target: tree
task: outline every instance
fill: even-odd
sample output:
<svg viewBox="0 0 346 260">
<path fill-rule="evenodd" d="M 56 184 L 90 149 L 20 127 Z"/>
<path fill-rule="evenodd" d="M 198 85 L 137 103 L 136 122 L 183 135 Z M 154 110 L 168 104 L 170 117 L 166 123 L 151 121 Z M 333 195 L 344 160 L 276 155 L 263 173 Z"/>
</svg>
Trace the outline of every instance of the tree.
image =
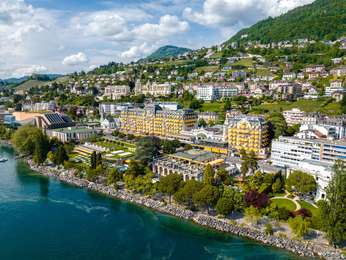
<svg viewBox="0 0 346 260">
<path fill-rule="evenodd" d="M 35 147 L 35 143 L 38 138 L 42 137 L 43 134 L 41 130 L 35 127 L 27 125 L 28 126 L 23 126 L 18 129 L 13 135 L 12 138 L 12 142 L 15 148 L 21 153 L 32 155 L 34 151 Z"/>
<path fill-rule="evenodd" d="M 194 180 L 190 180 L 186 181 L 185 185 L 174 194 L 174 199 L 179 203 L 181 203 L 187 206 L 188 208 L 193 209 L 195 205 L 193 203 L 193 195 L 201 190 L 204 186 L 205 185 L 201 182 Z"/>
<path fill-rule="evenodd" d="M 219 199 L 216 205 L 216 210 L 218 214 L 225 216 L 229 215 L 234 209 L 233 205 L 230 201 L 230 200 L 224 197 L 223 197 Z"/>
<path fill-rule="evenodd" d="M 329 240 L 333 245 L 337 245 L 342 243 L 346 241 L 346 209 L 345 205 L 346 197 L 346 173 L 345 162 L 337 161 L 334 166 L 334 173 L 332 178 L 327 188 L 326 192 L 327 196 L 327 200 L 321 202 L 321 217 L 325 231 Z"/>
<path fill-rule="evenodd" d="M 207 125 L 206 121 L 202 118 L 198 120 L 198 126 L 201 127 L 206 127 Z"/>
<path fill-rule="evenodd" d="M 147 165 L 152 162 L 153 158 L 158 156 L 159 155 L 160 145 L 160 139 L 156 137 L 150 136 L 141 138 L 138 142 L 137 141 L 136 150 L 135 159 L 139 161 L 145 165 Z"/>
<path fill-rule="evenodd" d="M 271 189 L 272 187 L 272 192 L 274 193 L 278 193 L 282 191 L 284 186 L 284 184 L 280 173 L 280 176 L 276 178 L 274 183 L 272 184 Z"/>
<path fill-rule="evenodd" d="M 62 164 L 69 159 L 69 158 L 64 147 L 65 146 L 60 145 L 57 149 L 53 154 L 52 161 L 55 165 L 60 165 Z"/>
<path fill-rule="evenodd" d="M 209 208 L 214 205 L 215 205 L 219 197 L 219 192 L 218 188 L 209 184 L 207 184 L 198 192 L 193 195 L 193 202 L 197 205 L 203 208 L 205 208 L 205 206 L 208 210 L 209 212 Z"/>
<path fill-rule="evenodd" d="M 269 121 L 270 128 L 269 126 L 270 134 L 270 138 L 277 138 L 282 135 L 284 135 L 284 134 L 287 129 L 287 125 L 285 119 L 281 113 L 279 112 L 272 112 L 267 118 L 268 123 Z"/>
<path fill-rule="evenodd" d="M 247 220 L 252 223 L 257 223 L 257 222 L 261 215 L 259 209 L 253 206 L 252 206 L 245 208 L 244 213 Z"/>
<path fill-rule="evenodd" d="M 96 151 L 93 151 L 91 155 L 90 156 L 90 168 L 92 169 L 96 169 L 97 165 L 97 156 Z"/>
<path fill-rule="evenodd" d="M 240 152 L 241 158 L 241 168 L 240 170 L 244 181 L 246 177 L 246 175 L 249 171 L 253 174 L 258 167 L 257 159 L 256 158 L 256 153 L 255 155 L 254 151 L 251 151 L 247 154 L 245 150 L 243 148 Z"/>
<path fill-rule="evenodd" d="M 201 108 L 203 103 L 202 101 L 195 99 L 193 99 L 190 103 L 189 107 L 190 109 L 197 110 Z"/>
<path fill-rule="evenodd" d="M 268 235 L 273 235 L 274 231 L 273 233 L 273 228 L 271 224 L 269 223 L 268 222 L 265 226 L 265 233 Z"/>
<path fill-rule="evenodd" d="M 175 153 L 177 148 L 181 146 L 181 142 L 179 140 L 175 139 L 176 140 L 164 140 L 162 143 L 162 149 L 164 153 L 171 154 Z"/>
<path fill-rule="evenodd" d="M 301 216 L 296 216 L 298 217 L 290 218 L 288 221 L 288 223 L 293 232 L 296 236 L 300 238 L 304 236 L 308 231 L 309 227 L 309 222 L 306 220 Z"/>
<path fill-rule="evenodd" d="M 313 176 L 304 172 L 300 171 L 293 171 L 288 177 L 286 180 L 286 186 L 287 190 L 291 191 L 295 190 L 300 193 L 307 194 L 313 192 L 315 192 L 317 188 L 317 185 L 315 180 Z"/>
<path fill-rule="evenodd" d="M 228 172 L 227 172 L 225 168 L 222 167 L 217 170 L 216 174 L 218 181 L 216 182 L 222 182 L 224 185 L 229 186 L 227 185 L 232 185 L 234 181 L 232 176 L 230 176 Z"/>
<path fill-rule="evenodd" d="M 107 174 L 107 184 L 110 185 L 115 184 L 122 179 L 122 175 L 118 170 L 117 168 L 112 168 L 114 169 L 110 169 Z"/>
<path fill-rule="evenodd" d="M 140 175 L 144 175 L 145 173 L 145 169 L 144 165 L 139 162 L 135 161 L 136 160 L 131 160 L 129 164 L 128 168 L 125 173 L 127 175 L 129 175 L 133 177 L 136 177 Z"/>
<path fill-rule="evenodd" d="M 293 136 L 294 135 L 298 132 L 299 132 L 300 126 L 299 124 L 294 124 L 296 125 L 293 125 L 287 128 L 285 132 L 285 135 L 289 136 Z"/>
<path fill-rule="evenodd" d="M 264 193 L 260 193 L 256 190 L 251 190 L 247 192 L 246 191 L 244 198 L 245 204 L 248 206 L 253 206 L 259 209 L 267 206 L 269 202 L 269 200 L 268 196 Z"/>
<path fill-rule="evenodd" d="M 87 180 L 94 182 L 97 178 L 100 174 L 101 175 L 103 170 L 101 166 L 98 166 L 98 167 L 94 169 L 90 168 L 89 167 L 86 171 L 86 176 Z"/>
<path fill-rule="evenodd" d="M 213 185 L 214 183 L 214 177 L 215 173 L 214 170 L 210 164 L 207 164 L 204 170 L 203 182 L 206 184 Z"/>
<path fill-rule="evenodd" d="M 181 186 L 182 186 L 183 182 L 182 176 L 176 173 L 171 173 L 173 174 L 168 174 L 170 175 L 160 177 L 159 188 L 159 190 L 163 193 L 168 195 L 169 197 L 169 203 L 171 203 L 171 198 L 174 193 L 178 191 Z"/>
<path fill-rule="evenodd" d="M 38 164 L 41 164 L 46 160 L 49 149 L 49 143 L 48 139 L 46 135 L 41 134 L 39 135 L 38 135 L 35 141 L 34 146 L 33 157 L 33 161 Z"/>
</svg>

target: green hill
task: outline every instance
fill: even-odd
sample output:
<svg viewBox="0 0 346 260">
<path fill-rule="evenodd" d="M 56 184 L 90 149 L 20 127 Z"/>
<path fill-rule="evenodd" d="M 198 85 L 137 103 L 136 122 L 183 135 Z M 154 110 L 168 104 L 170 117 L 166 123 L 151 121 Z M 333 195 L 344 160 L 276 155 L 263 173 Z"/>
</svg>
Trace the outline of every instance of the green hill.
<svg viewBox="0 0 346 260">
<path fill-rule="evenodd" d="M 311 4 L 296 8 L 280 16 L 263 20 L 248 28 L 241 30 L 229 40 L 227 41 L 228 43 L 236 41 L 260 41 L 263 43 L 276 42 L 286 40 L 292 40 L 306 38 L 318 40 L 334 40 L 346 34 L 346 0 L 317 0 Z M 247 37 L 242 39 L 242 35 L 247 35 Z"/>
<path fill-rule="evenodd" d="M 185 53 L 191 51 L 191 49 L 168 45 L 160 48 L 147 57 L 145 60 L 158 60 L 163 58 L 174 57 Z"/>
<path fill-rule="evenodd" d="M 22 83 L 15 87 L 16 91 L 27 91 L 31 89 L 31 88 L 40 87 L 45 85 L 49 83 L 46 81 L 34 80 L 30 79 Z"/>
<path fill-rule="evenodd" d="M 67 76 L 51 77 L 49 76 L 48 78 L 42 77 L 36 77 L 31 76 L 29 79 L 22 83 L 16 86 L 15 89 L 18 91 L 27 91 L 31 89 L 32 88 L 41 87 L 49 84 L 55 82 L 57 83 L 61 83 L 65 82 L 69 80 L 69 77 Z"/>
</svg>

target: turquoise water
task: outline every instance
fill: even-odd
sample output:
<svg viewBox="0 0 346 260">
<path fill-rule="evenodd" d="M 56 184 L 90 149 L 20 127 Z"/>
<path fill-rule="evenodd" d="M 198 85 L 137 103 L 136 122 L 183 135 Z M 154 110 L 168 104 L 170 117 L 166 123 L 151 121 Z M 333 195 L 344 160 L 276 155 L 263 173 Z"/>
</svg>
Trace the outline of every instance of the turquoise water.
<svg viewBox="0 0 346 260">
<path fill-rule="evenodd" d="M 113 200 L 85 190 L 63 184 L 54 180 L 39 176 L 28 169 L 25 165 L 14 160 L 12 150 L 8 148 L 0 148 L 0 154 L 9 158 L 8 162 L 0 164 L 0 259 L 23 260 L 58 259 L 196 259 L 300 259 L 285 251 L 276 249 L 234 236 L 212 231 L 187 222 L 124 202 Z"/>
</svg>

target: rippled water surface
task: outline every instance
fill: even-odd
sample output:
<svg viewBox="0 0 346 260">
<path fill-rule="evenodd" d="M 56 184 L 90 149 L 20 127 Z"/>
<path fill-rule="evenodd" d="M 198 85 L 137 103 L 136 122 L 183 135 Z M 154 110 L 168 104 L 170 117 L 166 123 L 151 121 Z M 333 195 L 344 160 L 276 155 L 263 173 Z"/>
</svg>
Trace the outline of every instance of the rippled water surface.
<svg viewBox="0 0 346 260">
<path fill-rule="evenodd" d="M 22 163 L 14 161 L 12 149 L 1 147 L 0 154 L 9 158 L 8 162 L 0 164 L 0 259 L 21 260 L 62 259 L 173 259 L 299 259 L 293 255 L 285 251 L 268 247 L 252 241 L 206 229 L 190 223 L 124 202 L 113 200 L 85 190 L 63 184 L 54 180 L 39 176 L 30 170 Z"/>
</svg>

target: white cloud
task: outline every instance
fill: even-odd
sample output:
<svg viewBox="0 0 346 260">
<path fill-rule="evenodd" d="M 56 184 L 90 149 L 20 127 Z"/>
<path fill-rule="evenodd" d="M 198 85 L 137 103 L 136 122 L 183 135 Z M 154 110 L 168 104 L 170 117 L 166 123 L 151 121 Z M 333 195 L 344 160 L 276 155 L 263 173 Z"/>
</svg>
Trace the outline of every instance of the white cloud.
<svg viewBox="0 0 346 260">
<path fill-rule="evenodd" d="M 48 70 L 45 66 L 39 65 L 32 65 L 25 67 L 21 67 L 14 70 L 11 76 L 14 77 L 20 77 L 28 75 L 44 73 L 48 72 Z"/>
<path fill-rule="evenodd" d="M 214 27 L 233 27 L 237 28 L 250 25 L 269 16 L 277 16 L 285 12 L 298 6 L 313 2 L 313 0 L 205 0 L 201 11 L 194 11 L 192 8 L 188 7 L 184 9 L 183 16 L 191 21 L 195 22 L 202 25 Z"/>
<path fill-rule="evenodd" d="M 68 56 L 63 59 L 62 63 L 63 65 L 72 66 L 83 65 L 87 63 L 88 62 L 88 58 L 83 52 L 79 52 L 79 53 Z"/>
<path fill-rule="evenodd" d="M 135 60 L 140 58 L 150 53 L 156 49 L 156 46 L 151 45 L 150 47 L 147 43 L 143 43 L 137 46 L 133 46 L 129 49 L 121 54 L 121 57 L 125 59 L 126 60 Z"/>
<path fill-rule="evenodd" d="M 179 33 L 185 32 L 189 30 L 189 26 L 188 22 L 184 21 L 180 21 L 178 17 L 176 16 L 169 15 L 165 15 L 161 17 L 160 16 L 160 20 L 158 24 L 146 23 L 137 27 L 132 30 L 132 33 L 136 35 L 138 38 L 147 40 L 149 39 L 155 41 L 155 40 L 170 36 Z"/>
<path fill-rule="evenodd" d="M 30 5 L 26 4 L 23 0 L 2 0 L 0 3 L 0 35 L 6 39 L 10 40 L 13 43 L 18 43 L 22 42 L 29 33 L 40 32 L 50 27 L 52 22 L 52 16 L 48 15 L 44 10 L 40 9 L 35 9 Z"/>
</svg>

